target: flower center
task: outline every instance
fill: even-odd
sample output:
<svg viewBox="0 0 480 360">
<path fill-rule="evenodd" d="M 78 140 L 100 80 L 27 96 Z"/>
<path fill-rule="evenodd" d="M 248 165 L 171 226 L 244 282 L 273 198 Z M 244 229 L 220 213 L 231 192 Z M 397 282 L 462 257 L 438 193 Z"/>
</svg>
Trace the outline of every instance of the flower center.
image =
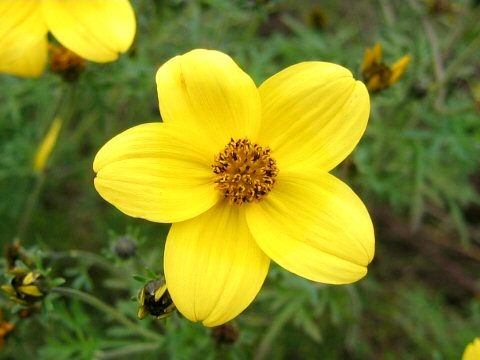
<svg viewBox="0 0 480 360">
<path fill-rule="evenodd" d="M 392 72 L 391 68 L 383 63 L 378 63 L 374 62 L 369 68 L 364 71 L 363 75 L 367 81 L 372 78 L 376 76 L 378 77 L 379 84 L 380 88 L 385 88 L 389 86 L 389 83 L 392 76 Z"/>
<path fill-rule="evenodd" d="M 231 204 L 242 204 L 246 202 L 259 201 L 263 199 L 272 189 L 275 183 L 278 170 L 275 160 L 271 157 L 269 148 L 254 144 L 249 140 L 245 138 L 235 140 L 232 138 L 223 151 L 216 155 L 212 164 L 213 172 L 216 174 L 215 179 L 216 187 L 223 192 L 225 198 L 229 198 Z"/>
</svg>

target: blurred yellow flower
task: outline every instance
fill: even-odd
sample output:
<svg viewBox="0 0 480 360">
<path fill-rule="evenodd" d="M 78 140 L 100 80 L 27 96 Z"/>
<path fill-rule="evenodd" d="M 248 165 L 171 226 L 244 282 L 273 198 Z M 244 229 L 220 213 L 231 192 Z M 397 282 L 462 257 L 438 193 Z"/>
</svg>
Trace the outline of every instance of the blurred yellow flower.
<svg viewBox="0 0 480 360">
<path fill-rule="evenodd" d="M 471 343 L 467 345 L 463 354 L 462 359 L 463 360 L 479 360 L 480 358 L 480 338 L 475 338 Z"/>
<path fill-rule="evenodd" d="M 54 147 L 58 137 L 62 124 L 62 119 L 57 117 L 53 121 L 46 135 L 38 147 L 34 157 L 33 165 L 33 169 L 37 172 L 42 173 L 48 161 L 50 155 Z"/>
<path fill-rule="evenodd" d="M 405 71 L 411 59 L 411 57 L 407 55 L 402 57 L 390 66 L 381 62 L 382 52 L 381 44 L 377 43 L 373 48 L 367 48 L 365 52 L 364 58 L 361 70 L 363 76 L 369 90 L 373 92 L 381 90 L 389 87 L 395 83 Z"/>
<path fill-rule="evenodd" d="M 35 77 L 41 75 L 45 67 L 47 56 L 47 32 L 50 31 L 61 44 L 85 59 L 97 62 L 106 62 L 116 60 L 119 54 L 128 50 L 133 41 L 136 27 L 134 12 L 128 0 L 72 0 L 68 1 L 46 0 L 0 0 L 0 71 L 18 76 Z"/>
<path fill-rule="evenodd" d="M 304 62 L 289 67 L 268 79 L 258 88 L 253 81 L 229 56 L 217 51 L 199 49 L 171 59 L 158 70 L 156 78 L 160 109 L 164 123 L 147 123 L 129 129 L 115 137 L 102 147 L 94 159 L 95 187 L 101 196 L 128 215 L 153 221 L 173 223 L 167 238 L 164 259 L 166 282 L 172 298 L 179 311 L 192 321 L 202 321 L 204 325 L 213 326 L 225 323 L 239 314 L 252 302 L 263 284 L 271 259 L 295 274 L 314 281 L 333 284 L 351 283 L 365 276 L 374 254 L 374 236 L 372 223 L 364 204 L 345 183 L 328 173 L 354 149 L 366 128 L 370 107 L 368 91 L 363 83 L 354 79 L 350 71 L 336 64 L 321 62 Z"/>
</svg>

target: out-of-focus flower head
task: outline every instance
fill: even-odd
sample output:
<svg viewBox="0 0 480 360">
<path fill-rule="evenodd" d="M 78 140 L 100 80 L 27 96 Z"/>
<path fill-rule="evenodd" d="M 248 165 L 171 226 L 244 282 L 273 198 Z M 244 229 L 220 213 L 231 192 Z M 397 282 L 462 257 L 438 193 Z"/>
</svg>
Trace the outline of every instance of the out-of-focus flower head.
<svg viewBox="0 0 480 360">
<path fill-rule="evenodd" d="M 26 306 L 30 306 L 34 305 L 44 297 L 48 291 L 46 283 L 43 276 L 40 272 L 21 268 L 14 268 L 8 271 L 8 274 L 14 275 L 10 285 L 2 285 L 1 289 L 10 296 L 10 299 L 14 302 Z"/>
<path fill-rule="evenodd" d="M 5 338 L 8 334 L 9 333 L 15 329 L 14 325 L 8 322 L 4 321 L 3 320 L 0 315 L 0 350 L 1 350 L 5 343 Z"/>
<path fill-rule="evenodd" d="M 42 74 L 46 64 L 48 49 L 47 34 L 49 30 L 63 46 L 87 60 L 103 63 L 116 60 L 120 54 L 128 50 L 134 39 L 136 28 L 136 23 L 133 8 L 128 0 L 92 0 L 88 1 L 80 0 L 61 1 L 53 0 L 38 0 L 34 1 L 24 0 L 0 0 L 0 72 L 27 77 L 36 77 Z"/>
<path fill-rule="evenodd" d="M 315 3 L 311 5 L 307 12 L 306 22 L 311 28 L 316 29 L 322 29 L 326 27 L 328 20 L 326 14 L 321 6 Z"/>
<path fill-rule="evenodd" d="M 388 88 L 398 81 L 398 80 L 405 71 L 411 59 L 409 55 L 404 56 L 391 65 L 387 65 L 381 61 L 382 55 L 382 46 L 378 43 L 371 48 L 366 49 L 362 66 L 361 71 L 369 91 L 374 92 Z"/>
<path fill-rule="evenodd" d="M 469 343 L 465 349 L 464 354 L 463 352 L 462 360 L 479 360 L 480 358 L 480 338 L 476 338 L 470 343 Z"/>
</svg>

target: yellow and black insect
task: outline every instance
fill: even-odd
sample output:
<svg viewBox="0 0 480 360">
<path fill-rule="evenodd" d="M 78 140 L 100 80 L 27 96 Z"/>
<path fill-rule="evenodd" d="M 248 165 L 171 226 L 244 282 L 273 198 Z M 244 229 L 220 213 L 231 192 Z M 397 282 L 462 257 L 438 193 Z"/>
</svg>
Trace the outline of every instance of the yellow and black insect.
<svg viewBox="0 0 480 360">
<path fill-rule="evenodd" d="M 158 279 L 149 281 L 140 291 L 138 295 L 138 298 L 140 306 L 137 315 L 139 319 L 143 319 L 150 314 L 158 319 L 162 319 L 171 316 L 176 309 L 164 281 Z"/>
<path fill-rule="evenodd" d="M 47 286 L 41 273 L 37 271 L 31 271 L 27 269 L 19 268 L 14 268 L 8 271 L 8 273 L 14 275 L 10 285 L 2 285 L 1 289 L 5 292 L 10 295 L 10 299 L 15 302 L 22 305 L 29 306 L 33 305 L 42 299 L 43 299 L 47 292 Z"/>
</svg>

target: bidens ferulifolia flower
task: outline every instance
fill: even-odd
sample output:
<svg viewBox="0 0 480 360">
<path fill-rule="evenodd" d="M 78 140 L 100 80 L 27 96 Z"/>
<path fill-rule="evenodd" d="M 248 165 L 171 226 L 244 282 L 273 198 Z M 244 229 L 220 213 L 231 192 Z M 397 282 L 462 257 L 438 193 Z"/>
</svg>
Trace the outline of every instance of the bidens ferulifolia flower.
<svg viewBox="0 0 480 360">
<path fill-rule="evenodd" d="M 480 338 L 476 338 L 469 344 L 468 344 L 462 356 L 462 360 L 476 360 L 480 359 Z"/>
<path fill-rule="evenodd" d="M 406 70 L 411 59 L 409 55 L 404 56 L 391 65 L 387 65 L 381 61 L 382 57 L 382 46 L 378 43 L 371 48 L 366 49 L 361 71 L 368 89 L 373 92 L 379 91 L 387 88 L 396 83 Z"/>
<path fill-rule="evenodd" d="M 229 56 L 217 51 L 195 50 L 170 60 L 157 71 L 157 82 L 160 110 L 164 123 L 148 123 L 131 128 L 109 141 L 98 153 L 94 161 L 95 187 L 102 197 L 128 215 L 153 221 L 174 223 L 168 235 L 164 257 L 166 282 L 172 298 L 179 311 L 190 319 L 211 326 L 222 324 L 235 317 L 251 303 L 263 284 L 271 259 L 295 274 L 314 281 L 335 284 L 351 283 L 363 277 L 374 254 L 374 237 L 372 223 L 364 204 L 347 185 L 328 173 L 352 151 L 364 132 L 369 114 L 369 96 L 364 84 L 353 79 L 350 71 L 338 65 L 322 62 L 305 62 L 290 67 L 268 79 L 258 89 L 247 74 L 243 72 Z"/>
<path fill-rule="evenodd" d="M 49 30 L 62 45 L 84 58 L 96 62 L 107 62 L 116 60 L 119 54 L 126 51 L 131 46 L 135 33 L 136 25 L 134 12 L 128 0 L 71 0 L 67 1 L 51 0 L 0 0 L 0 72 L 21 76 L 33 77 L 41 75 L 45 67 L 47 59 L 47 34 Z"/>
</svg>

